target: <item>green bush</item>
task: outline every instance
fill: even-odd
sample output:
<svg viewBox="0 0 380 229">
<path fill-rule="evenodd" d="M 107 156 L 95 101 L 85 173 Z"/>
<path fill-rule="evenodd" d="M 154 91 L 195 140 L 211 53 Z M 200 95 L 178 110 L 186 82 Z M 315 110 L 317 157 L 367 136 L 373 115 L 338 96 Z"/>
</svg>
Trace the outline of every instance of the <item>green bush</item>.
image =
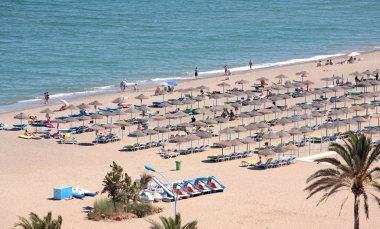
<svg viewBox="0 0 380 229">
<path fill-rule="evenodd" d="M 142 203 L 129 203 L 126 208 L 127 212 L 135 214 L 138 218 L 140 218 L 157 213 L 161 212 L 162 210 L 161 208 L 155 207 L 151 205 Z"/>
<path fill-rule="evenodd" d="M 94 212 L 96 212 L 104 215 L 110 217 L 108 216 L 112 216 L 115 210 L 113 204 L 112 200 L 108 199 L 97 199 L 94 204 Z"/>
</svg>

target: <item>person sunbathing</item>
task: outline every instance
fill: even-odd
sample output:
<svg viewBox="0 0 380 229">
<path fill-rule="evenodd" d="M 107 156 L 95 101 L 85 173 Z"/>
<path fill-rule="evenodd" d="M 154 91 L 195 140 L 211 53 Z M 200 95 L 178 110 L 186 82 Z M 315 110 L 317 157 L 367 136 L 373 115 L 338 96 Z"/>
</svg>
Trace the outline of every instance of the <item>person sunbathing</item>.
<svg viewBox="0 0 380 229">
<path fill-rule="evenodd" d="M 27 136 L 34 136 L 33 133 L 28 132 L 28 130 L 25 130 L 24 135 Z"/>
<path fill-rule="evenodd" d="M 257 165 L 262 164 L 262 159 L 260 155 L 259 157 L 259 161 L 255 164 Z"/>
<path fill-rule="evenodd" d="M 67 109 L 67 105 L 65 104 L 64 104 L 60 107 L 59 111 L 63 111 Z"/>
<path fill-rule="evenodd" d="M 166 149 L 165 150 L 165 146 L 161 146 L 163 147 L 159 149 L 159 154 L 164 154 L 169 152 L 172 150 Z"/>
</svg>

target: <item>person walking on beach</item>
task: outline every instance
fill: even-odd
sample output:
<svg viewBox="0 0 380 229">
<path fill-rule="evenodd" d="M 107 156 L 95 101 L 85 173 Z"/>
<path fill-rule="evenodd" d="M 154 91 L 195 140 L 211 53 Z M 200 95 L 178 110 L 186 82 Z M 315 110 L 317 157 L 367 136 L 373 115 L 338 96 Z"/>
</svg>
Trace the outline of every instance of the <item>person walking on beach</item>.
<svg viewBox="0 0 380 229">
<path fill-rule="evenodd" d="M 253 63 L 251 59 L 250 58 L 248 65 L 249 63 L 250 70 L 252 70 Z"/>
<path fill-rule="evenodd" d="M 126 81 L 124 80 L 123 79 L 120 83 L 120 90 L 121 92 L 125 92 L 126 86 Z"/>
<path fill-rule="evenodd" d="M 134 92 L 138 92 L 139 90 L 137 86 L 137 83 L 135 83 L 134 88 Z"/>
<path fill-rule="evenodd" d="M 198 79 L 198 71 L 197 66 L 194 71 L 195 80 L 196 79 Z"/>
<path fill-rule="evenodd" d="M 50 96 L 48 92 L 45 92 L 44 95 L 44 102 L 46 105 L 49 101 Z"/>
<path fill-rule="evenodd" d="M 48 103 L 47 102 L 47 98 L 46 100 L 47 96 L 46 93 L 48 92 L 44 92 L 44 104 Z"/>
<path fill-rule="evenodd" d="M 224 65 L 224 74 L 226 77 L 228 70 L 228 69 L 227 65 Z"/>
</svg>

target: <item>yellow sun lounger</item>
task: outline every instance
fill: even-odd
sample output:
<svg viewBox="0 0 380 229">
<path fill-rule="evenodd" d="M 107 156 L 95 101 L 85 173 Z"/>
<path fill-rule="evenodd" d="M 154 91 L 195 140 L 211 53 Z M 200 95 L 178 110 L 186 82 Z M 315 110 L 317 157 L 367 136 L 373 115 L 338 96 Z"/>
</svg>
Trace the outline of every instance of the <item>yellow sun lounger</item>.
<svg viewBox="0 0 380 229">
<path fill-rule="evenodd" d="M 32 136 L 24 135 L 20 135 L 17 137 L 24 139 L 32 139 Z"/>
<path fill-rule="evenodd" d="M 250 166 L 254 165 L 258 163 L 258 160 L 251 160 L 247 161 L 243 161 L 241 162 L 241 166 L 246 167 L 246 166 Z"/>
</svg>

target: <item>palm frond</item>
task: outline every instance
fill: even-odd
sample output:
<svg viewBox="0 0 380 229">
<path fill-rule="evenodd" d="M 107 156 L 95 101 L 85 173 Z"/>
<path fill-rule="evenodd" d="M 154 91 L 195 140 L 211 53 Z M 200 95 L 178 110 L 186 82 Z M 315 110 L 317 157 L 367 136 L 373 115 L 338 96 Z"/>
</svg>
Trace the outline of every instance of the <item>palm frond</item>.
<svg viewBox="0 0 380 229">
<path fill-rule="evenodd" d="M 340 174 L 340 172 L 335 169 L 327 168 L 328 169 L 323 169 L 319 170 L 313 174 L 308 178 L 307 178 L 306 182 L 308 183 L 315 179 L 322 177 L 338 177 Z"/>
<path fill-rule="evenodd" d="M 195 220 L 195 221 L 190 222 L 186 224 L 181 228 L 183 229 L 197 229 L 198 221 Z"/>
<path fill-rule="evenodd" d="M 369 212 L 368 201 L 368 197 L 366 193 L 367 192 L 364 192 L 362 193 L 363 197 L 363 201 L 364 199 L 363 204 L 364 210 L 367 220 L 369 217 Z"/>
</svg>

